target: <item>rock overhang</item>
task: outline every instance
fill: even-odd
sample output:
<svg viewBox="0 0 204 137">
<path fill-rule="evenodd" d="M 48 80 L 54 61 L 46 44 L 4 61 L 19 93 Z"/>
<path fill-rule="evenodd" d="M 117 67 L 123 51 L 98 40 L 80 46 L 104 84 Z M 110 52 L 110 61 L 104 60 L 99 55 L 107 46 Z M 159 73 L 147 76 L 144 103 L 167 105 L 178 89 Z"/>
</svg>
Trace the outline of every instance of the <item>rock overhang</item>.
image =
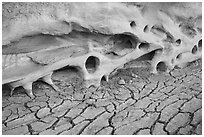
<svg viewBox="0 0 204 137">
<path fill-rule="evenodd" d="M 91 84 L 99 86 L 100 80 L 104 75 L 108 80 L 108 75 L 113 71 L 128 62 L 153 51 L 158 50 L 152 59 L 151 64 L 153 73 L 157 73 L 159 67 L 163 71 L 168 71 L 172 69 L 176 66 L 183 67 L 189 62 L 201 58 L 202 40 L 202 26 L 200 25 L 202 21 L 201 3 L 3 3 L 3 75 L 8 75 L 8 70 L 17 69 L 22 72 L 25 68 L 21 64 L 27 61 L 32 66 L 38 64 L 38 69 L 30 68 L 32 72 L 26 73 L 24 77 L 19 77 L 20 82 L 14 85 L 21 86 L 46 76 L 55 70 L 67 65 L 74 66 L 79 66 L 84 75 L 85 81 L 90 81 L 86 86 L 90 86 Z M 86 62 L 91 57 L 95 63 L 92 68 L 97 72 L 92 74 L 88 73 Z M 11 79 L 17 75 L 13 74 L 9 78 Z M 34 72 L 36 78 L 32 78 Z M 22 82 L 20 79 L 24 79 Z"/>
</svg>

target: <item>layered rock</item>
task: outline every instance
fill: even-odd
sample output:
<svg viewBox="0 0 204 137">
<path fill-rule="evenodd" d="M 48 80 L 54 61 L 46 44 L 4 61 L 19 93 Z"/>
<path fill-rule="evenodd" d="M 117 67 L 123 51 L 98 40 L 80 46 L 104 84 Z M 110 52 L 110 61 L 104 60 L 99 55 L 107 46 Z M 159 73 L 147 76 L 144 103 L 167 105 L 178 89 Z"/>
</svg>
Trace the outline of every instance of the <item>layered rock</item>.
<svg viewBox="0 0 204 137">
<path fill-rule="evenodd" d="M 67 66 L 73 66 L 81 71 L 87 87 L 93 86 L 100 87 L 100 82 L 103 77 L 108 81 L 108 76 L 114 71 L 121 67 L 126 63 L 130 61 L 147 55 L 151 63 L 153 73 L 160 71 L 169 71 L 176 66 L 183 67 L 189 63 L 202 57 L 202 10 L 201 3 L 3 3 L 3 32 L 2 39 L 3 46 L 2 50 L 3 54 L 3 84 L 9 84 L 14 89 L 15 87 L 22 86 L 26 89 L 28 94 L 32 97 L 32 82 L 40 79 L 50 84 L 56 90 L 60 90 L 51 82 L 51 76 L 54 71 Z"/>
</svg>

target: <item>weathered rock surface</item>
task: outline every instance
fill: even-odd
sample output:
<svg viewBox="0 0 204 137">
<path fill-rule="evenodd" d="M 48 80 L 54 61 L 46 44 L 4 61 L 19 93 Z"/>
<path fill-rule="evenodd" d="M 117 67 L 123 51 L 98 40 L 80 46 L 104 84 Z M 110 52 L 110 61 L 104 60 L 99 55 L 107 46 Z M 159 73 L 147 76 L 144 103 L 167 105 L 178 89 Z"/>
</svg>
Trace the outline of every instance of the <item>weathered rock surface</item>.
<svg viewBox="0 0 204 137">
<path fill-rule="evenodd" d="M 77 83 L 80 79 L 79 75 L 73 71 L 62 70 L 53 74 L 53 78 L 56 84 L 61 88 L 61 92 L 56 92 L 52 89 L 38 82 L 34 86 L 34 92 L 36 96 L 35 100 L 30 100 L 26 95 L 22 93 L 20 87 L 11 98 L 5 88 L 3 89 L 2 118 L 2 134 L 17 135 L 23 134 L 40 135 L 44 134 L 51 135 L 71 134 L 78 135 L 76 134 L 88 135 L 95 134 L 99 135 L 124 134 L 144 135 L 149 134 L 160 135 L 175 134 L 179 135 L 202 134 L 202 108 L 201 71 L 202 73 L 200 61 L 199 66 L 195 66 L 192 64 L 184 69 L 176 69 L 168 75 L 161 74 L 160 76 L 156 75 L 151 75 L 146 68 L 141 68 L 142 70 L 146 70 L 144 74 L 148 75 L 147 79 L 144 79 L 145 75 L 141 74 L 140 68 L 132 68 L 121 69 L 113 75 L 111 76 L 110 81 L 96 90 L 92 88 L 87 89 Z M 133 83 L 127 83 L 124 85 L 117 84 L 120 79 L 131 79 Z M 130 73 L 140 76 L 134 78 Z M 66 79 L 63 79 L 63 74 L 67 75 Z M 183 79 L 193 79 L 189 81 Z M 56 80 L 61 78 L 61 81 Z M 179 85 L 177 81 L 180 81 Z"/>
<path fill-rule="evenodd" d="M 202 54 L 202 3 L 78 3 L 19 3 L 2 3 L 2 10 L 2 82 L 3 86 L 2 109 L 2 134 L 9 135 L 29 134 L 34 135 L 93 135 L 102 135 L 106 134 L 115 135 L 130 135 L 150 134 L 175 135 L 202 134 L 202 64 L 201 60 Z M 21 86 L 26 90 L 27 96 L 23 93 Z"/>
</svg>

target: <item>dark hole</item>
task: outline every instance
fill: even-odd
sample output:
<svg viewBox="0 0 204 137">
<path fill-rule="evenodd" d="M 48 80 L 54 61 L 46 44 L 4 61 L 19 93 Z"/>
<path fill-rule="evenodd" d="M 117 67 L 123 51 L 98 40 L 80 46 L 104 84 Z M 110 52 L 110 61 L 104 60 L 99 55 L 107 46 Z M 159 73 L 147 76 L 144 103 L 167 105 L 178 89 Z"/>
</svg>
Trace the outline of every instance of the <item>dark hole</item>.
<svg viewBox="0 0 204 137">
<path fill-rule="evenodd" d="M 104 75 L 101 79 L 101 85 L 103 85 L 107 84 L 107 82 L 105 77 Z"/>
<path fill-rule="evenodd" d="M 141 43 L 138 48 L 141 49 L 146 49 L 146 51 L 149 47 L 151 45 L 148 43 Z"/>
<path fill-rule="evenodd" d="M 136 25 L 135 21 L 131 21 L 130 26 L 133 27 L 131 28 L 136 27 Z"/>
<path fill-rule="evenodd" d="M 166 65 L 164 62 L 160 62 L 157 64 L 157 68 L 155 68 L 159 71 L 165 72 L 167 70 L 167 66 Z"/>
<path fill-rule="evenodd" d="M 146 32 L 150 29 L 149 28 L 147 24 L 146 26 L 145 26 L 143 31 Z"/>
<path fill-rule="evenodd" d="M 181 39 L 177 39 L 176 42 L 179 46 L 181 43 Z"/>
<path fill-rule="evenodd" d="M 196 45 L 194 45 L 194 47 L 192 49 L 192 54 L 195 54 L 197 51 L 198 50 Z"/>
<path fill-rule="evenodd" d="M 101 81 L 106 81 L 106 79 L 104 75 L 101 79 Z"/>
<path fill-rule="evenodd" d="M 85 63 L 85 66 L 88 72 L 90 73 L 94 73 L 95 72 L 99 65 L 100 61 L 97 57 L 91 56 L 89 57 L 88 58 Z"/>
<path fill-rule="evenodd" d="M 198 44 L 198 48 L 200 48 L 201 50 L 202 46 L 202 40 L 203 39 L 199 40 Z"/>
<path fill-rule="evenodd" d="M 176 58 L 177 59 L 181 59 L 182 53 L 181 53 L 177 55 Z"/>
</svg>

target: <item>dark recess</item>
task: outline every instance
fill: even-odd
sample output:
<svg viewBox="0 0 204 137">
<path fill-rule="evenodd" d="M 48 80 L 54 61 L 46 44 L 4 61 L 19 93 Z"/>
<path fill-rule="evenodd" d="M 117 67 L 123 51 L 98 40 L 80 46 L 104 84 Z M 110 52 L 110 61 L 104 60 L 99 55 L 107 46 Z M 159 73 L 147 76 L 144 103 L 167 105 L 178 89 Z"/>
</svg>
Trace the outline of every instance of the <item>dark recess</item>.
<svg viewBox="0 0 204 137">
<path fill-rule="evenodd" d="M 101 85 L 103 85 L 107 84 L 107 82 L 105 77 L 104 75 L 101 79 Z"/>
<path fill-rule="evenodd" d="M 149 29 L 148 25 L 146 25 L 143 30 L 145 32 L 147 32 Z"/>
<path fill-rule="evenodd" d="M 198 44 L 198 48 L 201 49 L 202 47 L 202 40 L 203 39 L 199 40 Z"/>
<path fill-rule="evenodd" d="M 88 57 L 85 63 L 85 66 L 88 72 L 90 73 L 94 73 L 97 69 L 99 65 L 100 61 L 97 57 L 93 56 L 89 56 L 91 57 Z"/>
<path fill-rule="evenodd" d="M 136 25 L 135 21 L 131 21 L 130 26 L 133 27 L 131 28 L 136 27 Z"/>
<path fill-rule="evenodd" d="M 104 75 L 101 79 L 101 81 L 106 81 L 106 79 Z"/>
<path fill-rule="evenodd" d="M 176 58 L 176 59 L 180 59 L 182 55 L 182 53 L 181 53 L 177 55 Z"/>
<path fill-rule="evenodd" d="M 179 46 L 181 43 L 181 39 L 177 39 L 176 42 Z"/>
<path fill-rule="evenodd" d="M 167 66 L 166 66 L 165 62 L 159 62 L 157 65 L 156 70 L 157 68 L 157 71 L 165 72 L 167 70 Z"/>
<path fill-rule="evenodd" d="M 196 44 L 195 46 L 194 44 L 194 47 L 192 49 L 192 54 L 196 54 L 198 49 Z"/>
<path fill-rule="evenodd" d="M 143 49 L 147 50 L 150 46 L 150 44 L 145 42 L 144 43 L 140 43 L 138 47 L 139 49 Z"/>
</svg>

